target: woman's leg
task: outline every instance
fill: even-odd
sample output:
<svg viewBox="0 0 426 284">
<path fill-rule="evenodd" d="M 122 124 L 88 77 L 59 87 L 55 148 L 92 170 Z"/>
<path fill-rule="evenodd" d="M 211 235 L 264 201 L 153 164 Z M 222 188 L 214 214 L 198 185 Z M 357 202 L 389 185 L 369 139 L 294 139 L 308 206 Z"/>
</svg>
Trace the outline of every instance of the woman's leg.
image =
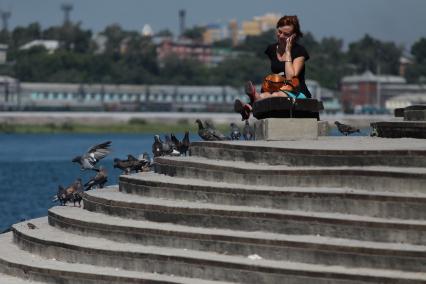
<svg viewBox="0 0 426 284">
<path fill-rule="evenodd" d="M 243 121 L 249 119 L 251 111 L 252 111 L 252 107 L 251 105 L 247 103 L 243 103 L 241 100 L 237 99 L 236 99 L 234 103 L 234 111 L 241 114 L 242 119 Z"/>
<path fill-rule="evenodd" d="M 267 92 L 262 93 L 259 95 L 259 99 L 263 99 L 273 97 L 288 97 L 288 96 L 285 92 L 279 91 L 271 93 Z"/>
<path fill-rule="evenodd" d="M 249 96 L 250 100 L 250 105 L 254 105 L 253 104 L 256 100 L 260 99 L 260 94 L 256 92 L 256 90 L 252 82 L 251 81 L 247 81 L 245 85 L 245 91 L 248 96 Z"/>
</svg>

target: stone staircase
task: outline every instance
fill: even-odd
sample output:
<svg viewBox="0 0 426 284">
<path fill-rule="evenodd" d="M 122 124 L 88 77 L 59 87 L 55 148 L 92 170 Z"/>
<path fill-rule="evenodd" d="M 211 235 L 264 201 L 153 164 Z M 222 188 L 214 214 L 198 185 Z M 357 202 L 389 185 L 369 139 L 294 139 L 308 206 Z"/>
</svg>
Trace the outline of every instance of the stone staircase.
<svg viewBox="0 0 426 284">
<path fill-rule="evenodd" d="M 50 208 L 47 217 L 30 220 L 37 227 L 31 230 L 25 222 L 14 225 L 11 233 L 0 235 L 0 283 L 28 283 L 32 281 L 55 283 L 257 283 L 426 283 L 426 146 L 415 139 L 402 140 L 362 138 L 328 138 L 315 141 L 271 142 L 196 142 L 192 144 L 190 157 L 162 157 L 156 159 L 155 172 L 121 176 L 119 185 L 87 192 L 84 199 L 84 209 L 68 206 Z"/>
</svg>

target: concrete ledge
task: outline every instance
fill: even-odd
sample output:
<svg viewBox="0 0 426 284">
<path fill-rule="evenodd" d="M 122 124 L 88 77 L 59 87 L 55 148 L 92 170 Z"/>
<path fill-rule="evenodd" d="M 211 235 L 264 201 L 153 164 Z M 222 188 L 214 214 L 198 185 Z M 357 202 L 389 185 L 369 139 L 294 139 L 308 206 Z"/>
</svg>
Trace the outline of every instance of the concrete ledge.
<svg viewBox="0 0 426 284">
<path fill-rule="evenodd" d="M 262 283 L 279 284 L 283 283 L 306 284 L 324 284 L 332 282 L 338 284 L 372 283 L 400 283 L 415 284 L 425 282 L 425 274 L 391 270 L 380 270 L 348 268 L 341 266 L 329 267 L 322 265 L 316 265 L 293 262 L 274 262 L 260 259 L 256 261 L 246 259 L 240 264 L 232 262 L 232 258 L 228 257 L 229 267 L 224 275 L 216 273 L 210 277 L 217 279 L 223 276 L 229 278 L 232 283 Z M 198 278 L 188 278 L 176 275 L 167 275 L 159 273 L 152 273 L 124 270 L 111 267 L 96 266 L 95 271 L 93 266 L 79 263 L 68 263 L 44 259 L 20 250 L 10 242 L 6 244 L 1 237 L 0 260 L 0 270 L 13 275 L 25 275 L 30 279 L 37 279 L 52 283 L 81 283 L 85 284 L 106 283 L 144 283 L 151 284 L 155 283 L 174 284 L 232 284 L 228 282 L 203 280 Z M 212 269 L 194 269 L 191 274 L 206 274 L 213 273 Z M 168 268 L 156 266 L 157 271 L 163 271 Z M 48 267 L 55 262 L 54 269 Z M 186 269 L 194 267 L 189 264 Z M 145 265 L 152 265 L 148 261 Z M 239 269 L 244 266 L 247 269 Z M 174 257 L 170 255 L 171 261 Z"/>
<path fill-rule="evenodd" d="M 371 127 L 377 130 L 378 137 L 391 138 L 415 138 L 426 139 L 426 121 L 400 121 L 396 122 L 388 121 L 383 122 L 379 122 L 371 123 Z"/>
<path fill-rule="evenodd" d="M 318 138 L 318 123 L 316 119 L 310 118 L 267 118 L 260 120 L 256 121 L 254 126 L 255 130 L 255 134 L 256 140 L 278 141 L 287 140 L 300 140 L 305 139 L 310 140 Z"/>
<path fill-rule="evenodd" d="M 72 262 L 78 262 L 100 266 L 111 266 L 129 270 L 144 270 L 143 265 L 149 258 L 151 263 L 164 262 L 166 258 L 175 267 L 170 267 L 168 273 L 179 275 L 179 263 L 185 263 L 185 265 L 212 266 L 227 268 L 234 267 L 238 258 L 240 269 L 251 269 L 241 264 L 248 255 L 256 254 L 261 255 L 263 259 L 298 262 L 325 265 L 336 265 L 340 266 L 389 269 L 405 271 L 426 271 L 426 254 L 423 247 L 409 246 L 405 245 L 395 246 L 384 243 L 369 243 L 335 240 L 328 238 L 312 236 L 286 236 L 286 235 L 271 237 L 265 232 L 242 237 L 231 237 L 232 232 L 227 233 L 231 235 L 214 236 L 214 231 L 210 238 L 205 239 L 208 244 L 198 254 L 197 237 L 193 238 L 194 247 L 189 246 L 178 249 L 168 246 L 158 247 L 151 245 L 147 247 L 132 243 L 125 243 L 70 234 L 48 225 L 44 217 L 42 223 L 39 219 L 31 221 L 44 231 L 42 232 L 28 229 L 24 224 L 18 224 L 14 226 L 14 241 L 21 249 L 46 258 L 54 258 L 61 261 Z M 229 242 L 235 243 L 234 248 L 229 251 L 225 249 L 234 247 Z M 212 250 L 219 251 L 221 255 L 211 252 Z M 212 240 L 221 236 L 222 240 Z M 264 239 L 258 237 L 263 235 Z"/>
<path fill-rule="evenodd" d="M 281 187 L 257 186 L 212 182 L 195 179 L 172 177 L 150 173 L 120 176 L 119 191 L 150 197 L 203 202 L 227 205 L 240 205 L 292 210 L 301 210 L 309 212 L 332 212 L 375 217 L 409 219 L 426 219 L 426 195 L 415 194 L 411 195 L 404 193 L 397 194 L 384 192 L 377 193 L 359 190 L 318 187 L 303 188 L 299 187 Z"/>
<path fill-rule="evenodd" d="M 407 121 L 425 121 L 426 123 L 426 109 L 422 109 L 424 110 L 405 110 L 404 113 L 404 120 Z"/>
<path fill-rule="evenodd" d="M 395 192 L 416 193 L 426 193 L 425 185 L 426 183 L 426 170 L 417 168 L 408 169 L 404 168 L 370 167 L 343 167 L 339 168 L 327 167 L 299 167 L 273 166 L 239 162 L 233 162 L 217 161 L 195 157 L 180 158 L 164 157 L 155 159 L 154 169 L 156 173 L 185 178 L 193 178 L 211 181 L 235 183 L 252 185 L 281 186 L 316 187 L 352 188 L 365 190 Z"/>
<path fill-rule="evenodd" d="M 85 284 L 104 284 L 128 283 L 167 284 L 232 284 L 227 282 L 205 280 L 197 278 L 189 278 L 157 273 L 152 273 L 119 269 L 116 267 L 108 267 L 88 265 L 83 263 L 78 263 L 78 256 L 71 262 L 62 262 L 55 259 L 47 259 L 20 249 L 13 243 L 10 234 L 0 235 L 0 273 L 23 277 L 31 281 L 39 281 L 44 283 Z M 1 283 L 7 284 L 8 282 Z"/>
<path fill-rule="evenodd" d="M 116 192 L 107 196 L 89 193 L 84 195 L 84 206 L 85 210 L 126 218 L 178 224 L 188 226 L 198 226 L 249 231 L 264 231 L 276 233 L 320 235 L 341 238 L 357 239 L 367 241 L 392 242 L 402 242 L 414 244 L 426 244 L 426 222 L 420 221 L 376 218 L 344 214 L 295 211 L 259 208 L 246 206 L 223 206 L 205 203 L 188 202 L 150 198 L 139 198 L 133 197 L 133 201 L 128 201 L 124 194 Z"/>
<path fill-rule="evenodd" d="M 426 144 L 425 150 L 405 149 L 383 150 L 353 149 L 351 150 L 323 149 L 320 144 L 317 149 L 304 148 L 303 144 L 299 144 L 299 148 L 271 145 L 272 142 L 265 142 L 257 141 L 251 142 L 247 141 L 229 142 L 191 142 L 190 155 L 213 159 L 220 157 L 221 160 L 234 161 L 243 161 L 253 163 L 265 163 L 271 165 L 310 166 L 371 166 L 375 165 L 386 166 L 415 167 L 426 167 Z M 336 141 L 330 141 L 330 143 L 336 143 Z M 367 145 L 367 141 L 361 141 Z M 402 140 L 400 144 L 405 144 Z M 344 143 L 349 141 L 341 141 Z"/>
</svg>

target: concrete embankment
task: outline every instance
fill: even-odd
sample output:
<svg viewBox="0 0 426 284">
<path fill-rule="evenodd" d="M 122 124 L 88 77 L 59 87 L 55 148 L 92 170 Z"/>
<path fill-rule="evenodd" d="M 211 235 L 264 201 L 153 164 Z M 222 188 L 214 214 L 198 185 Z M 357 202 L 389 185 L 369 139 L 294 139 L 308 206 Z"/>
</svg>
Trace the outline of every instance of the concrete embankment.
<svg viewBox="0 0 426 284">
<path fill-rule="evenodd" d="M 168 123 L 185 122 L 190 123 L 198 118 L 203 119 L 209 119 L 218 124 L 236 122 L 240 122 L 240 115 L 233 113 L 198 113 L 144 112 L 0 112 L 0 123 L 17 124 L 46 124 L 50 123 L 59 124 L 70 123 L 85 124 L 102 125 L 122 123 L 127 123 L 132 119 L 140 119 L 147 122 L 158 123 Z M 321 120 L 328 121 L 333 124 L 335 120 L 350 124 L 354 126 L 362 128 L 369 127 L 371 122 L 396 120 L 389 115 L 321 115 Z"/>
</svg>

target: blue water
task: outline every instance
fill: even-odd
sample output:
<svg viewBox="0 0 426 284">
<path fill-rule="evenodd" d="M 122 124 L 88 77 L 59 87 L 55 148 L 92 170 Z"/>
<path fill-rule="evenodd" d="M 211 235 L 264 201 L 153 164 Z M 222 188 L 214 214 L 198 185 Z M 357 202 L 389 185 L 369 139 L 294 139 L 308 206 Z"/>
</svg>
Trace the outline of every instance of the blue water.
<svg viewBox="0 0 426 284">
<path fill-rule="evenodd" d="M 58 185 L 66 186 L 72 183 L 76 178 L 81 177 L 85 183 L 95 173 L 92 171 L 81 172 L 79 166 L 71 161 L 74 156 L 80 155 L 91 146 L 108 140 L 112 140 L 112 153 L 99 163 L 108 169 L 109 179 L 107 185 L 116 184 L 121 170 L 113 169 L 113 161 L 115 157 L 125 159 L 128 153 L 137 156 L 145 151 L 151 154 L 151 148 L 153 141 L 153 135 L 141 134 L 0 134 L 0 232 L 7 228 L 12 224 L 24 219 L 30 219 L 47 215 L 47 209 L 55 205 L 52 201 L 52 197 L 56 194 Z M 198 135 L 190 135 L 191 142 L 199 140 Z M 180 140 L 184 135 L 178 132 L 177 136 Z"/>
</svg>

